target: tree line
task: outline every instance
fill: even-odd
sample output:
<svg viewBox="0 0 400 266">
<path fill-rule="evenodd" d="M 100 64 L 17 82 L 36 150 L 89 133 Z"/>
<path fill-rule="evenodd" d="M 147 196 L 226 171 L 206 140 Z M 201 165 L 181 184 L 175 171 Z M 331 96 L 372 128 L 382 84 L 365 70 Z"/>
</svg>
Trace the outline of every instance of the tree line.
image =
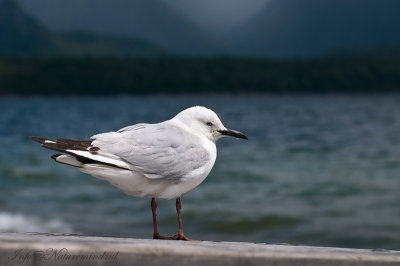
<svg viewBox="0 0 400 266">
<path fill-rule="evenodd" d="M 272 60 L 221 58 L 163 58 L 151 59 L 99 58 L 85 57 L 81 58 L 0 59 L 0 94 L 4 95 L 35 94 L 58 95 L 93 95 L 130 94 L 173 93 L 241 93 L 245 92 L 288 93 L 298 93 L 309 92 L 316 93 L 339 92 L 389 92 L 400 91 L 400 57 L 377 58 L 373 57 L 367 57 L 327 58 L 309 61 L 295 60 L 278 61 Z"/>
</svg>

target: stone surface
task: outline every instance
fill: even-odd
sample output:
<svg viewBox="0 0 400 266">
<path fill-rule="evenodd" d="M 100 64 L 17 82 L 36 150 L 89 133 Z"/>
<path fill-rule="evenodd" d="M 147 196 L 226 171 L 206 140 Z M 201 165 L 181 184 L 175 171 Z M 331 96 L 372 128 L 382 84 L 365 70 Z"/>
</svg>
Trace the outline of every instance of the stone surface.
<svg viewBox="0 0 400 266">
<path fill-rule="evenodd" d="M 66 235 L 55 235 L 24 233 L 0 233 L 0 266 L 6 266 L 21 265 L 44 266 L 50 265 L 54 266 L 61 265 L 132 265 L 198 265 L 207 266 L 220 265 L 229 266 L 238 265 L 242 266 L 251 265 L 271 265 L 284 266 L 310 265 L 339 266 L 344 265 L 348 266 L 369 265 L 400 265 L 400 251 L 349 249 L 337 248 L 279 245 L 272 245 L 234 242 L 193 242 L 122 238 L 102 237 L 93 237 Z"/>
</svg>

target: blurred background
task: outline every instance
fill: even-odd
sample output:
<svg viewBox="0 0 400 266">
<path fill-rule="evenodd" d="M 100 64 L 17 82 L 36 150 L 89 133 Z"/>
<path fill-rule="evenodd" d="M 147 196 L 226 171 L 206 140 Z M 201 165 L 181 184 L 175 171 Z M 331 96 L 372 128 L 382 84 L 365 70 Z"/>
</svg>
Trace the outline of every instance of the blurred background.
<svg viewBox="0 0 400 266">
<path fill-rule="evenodd" d="M 346 247 L 400 249 L 400 94 L 400 2 L 396 0 L 218 0 L 145 0 L 0 0 L 0 232 L 44 232 L 89 235 L 150 238 L 153 233 L 149 198 L 131 198 L 105 182 L 81 173 L 71 167 L 54 163 L 50 158 L 53 152 L 44 150 L 27 138 L 31 135 L 85 139 L 96 133 L 113 130 L 141 122 L 159 122 L 170 118 L 183 109 L 195 105 L 203 105 L 216 111 L 226 126 L 243 132 L 250 138 L 248 142 L 224 139 L 218 143 L 219 156 L 211 174 L 199 187 L 183 196 L 183 224 L 186 234 L 192 238 L 221 241 L 241 241 Z M 174 201 L 159 200 L 159 230 L 163 235 L 176 234 L 177 225 Z"/>
</svg>

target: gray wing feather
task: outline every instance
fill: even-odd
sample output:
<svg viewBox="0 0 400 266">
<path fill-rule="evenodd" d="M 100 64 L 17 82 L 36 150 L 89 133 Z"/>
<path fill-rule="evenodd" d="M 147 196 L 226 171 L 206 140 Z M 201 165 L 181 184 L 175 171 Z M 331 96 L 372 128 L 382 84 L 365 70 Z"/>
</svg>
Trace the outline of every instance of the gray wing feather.
<svg viewBox="0 0 400 266">
<path fill-rule="evenodd" d="M 124 128 L 116 132 L 109 132 L 93 136 L 94 140 L 92 145 L 98 147 L 105 152 L 111 153 L 118 156 L 131 164 L 148 178 L 152 179 L 165 178 L 180 178 L 205 164 L 210 156 L 206 149 L 200 145 L 196 145 L 200 139 L 196 136 L 167 121 L 159 124 L 140 124 Z"/>
</svg>

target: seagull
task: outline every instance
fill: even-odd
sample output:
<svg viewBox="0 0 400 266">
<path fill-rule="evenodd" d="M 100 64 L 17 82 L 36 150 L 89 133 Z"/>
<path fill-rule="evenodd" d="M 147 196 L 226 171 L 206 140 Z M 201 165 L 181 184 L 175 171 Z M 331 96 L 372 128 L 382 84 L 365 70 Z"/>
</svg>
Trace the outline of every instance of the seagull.
<svg viewBox="0 0 400 266">
<path fill-rule="evenodd" d="M 196 106 L 183 110 L 171 119 L 160 123 L 152 124 L 141 123 L 125 127 L 117 131 L 103 133 L 92 136 L 92 140 L 50 139 L 33 136 L 29 137 L 35 141 L 41 143 L 42 147 L 63 153 L 53 155 L 52 159 L 59 163 L 76 167 L 82 172 L 107 181 L 127 194 L 136 197 L 146 196 L 151 198 L 151 205 L 153 221 L 153 239 L 192 240 L 184 235 L 182 227 L 181 214 L 181 195 L 197 187 L 209 174 L 215 162 L 217 154 L 216 141 L 222 137 L 227 136 L 243 139 L 248 139 L 245 135 L 237 131 L 228 129 L 224 126 L 215 112 L 205 107 Z M 179 229 L 177 234 L 171 237 L 161 236 L 158 232 L 156 214 L 157 206 L 155 198 L 170 199 L 175 198 Z"/>
</svg>

